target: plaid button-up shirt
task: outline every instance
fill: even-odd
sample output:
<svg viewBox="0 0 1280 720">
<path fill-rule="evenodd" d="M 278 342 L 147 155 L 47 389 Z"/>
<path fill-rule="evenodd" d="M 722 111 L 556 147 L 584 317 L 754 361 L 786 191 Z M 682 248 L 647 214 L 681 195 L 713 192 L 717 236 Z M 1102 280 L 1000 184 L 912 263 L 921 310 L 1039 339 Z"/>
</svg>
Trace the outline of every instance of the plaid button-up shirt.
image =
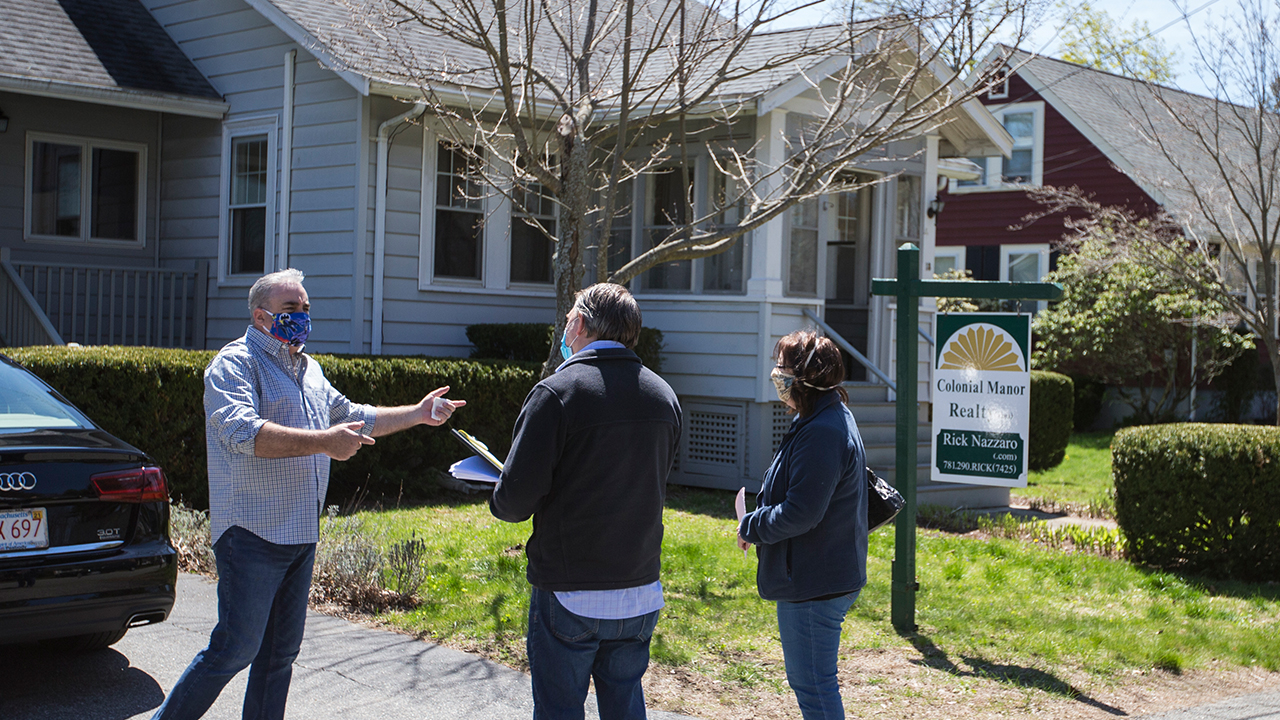
<svg viewBox="0 0 1280 720">
<path fill-rule="evenodd" d="M 243 527 L 269 542 L 280 544 L 301 544 L 318 542 L 318 520 L 327 490 L 331 460 L 324 454 L 284 458 L 255 458 L 255 438 L 267 421 L 292 428 L 323 430 L 341 422 L 363 421 L 362 433 L 371 434 L 377 416 L 374 407 L 352 403 L 329 384 L 318 364 L 303 353 L 291 356 L 288 345 L 250 326 L 245 336 L 226 345 L 206 368 L 204 397 L 212 543 L 232 525 Z"/>
</svg>

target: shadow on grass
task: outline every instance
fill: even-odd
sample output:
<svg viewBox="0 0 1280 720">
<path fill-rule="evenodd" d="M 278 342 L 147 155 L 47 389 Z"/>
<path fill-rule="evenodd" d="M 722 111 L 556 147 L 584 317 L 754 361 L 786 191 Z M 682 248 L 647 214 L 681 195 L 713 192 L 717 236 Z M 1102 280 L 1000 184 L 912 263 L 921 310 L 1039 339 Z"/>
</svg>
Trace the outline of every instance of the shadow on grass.
<svg viewBox="0 0 1280 720">
<path fill-rule="evenodd" d="M 736 491 L 697 488 L 668 484 L 665 507 L 693 514 L 698 514 L 720 519 L 735 519 L 734 502 Z M 747 510 L 754 508 L 755 493 L 747 492 Z"/>
<path fill-rule="evenodd" d="M 990 679 L 1020 687 L 1036 689 L 1075 700 L 1115 716 L 1128 716 L 1125 711 L 1090 697 L 1074 686 L 1052 674 L 1039 669 L 1020 666 L 994 663 L 978 657 L 960 656 L 961 660 L 967 668 L 957 664 L 928 637 L 918 634 L 911 634 L 908 639 L 921 654 L 921 659 L 912 662 L 959 677 L 974 677 Z"/>
</svg>

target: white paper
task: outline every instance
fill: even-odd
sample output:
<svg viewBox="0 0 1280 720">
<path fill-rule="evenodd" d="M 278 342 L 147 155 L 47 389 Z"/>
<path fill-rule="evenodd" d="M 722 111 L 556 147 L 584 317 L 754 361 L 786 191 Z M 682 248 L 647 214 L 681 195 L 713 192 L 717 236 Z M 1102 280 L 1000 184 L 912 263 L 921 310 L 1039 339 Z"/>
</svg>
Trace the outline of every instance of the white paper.
<svg viewBox="0 0 1280 720">
<path fill-rule="evenodd" d="M 449 472 L 455 478 L 466 481 L 475 482 L 496 483 L 500 478 L 500 474 L 491 464 L 481 457 L 473 455 L 455 463 L 451 466 Z"/>
<path fill-rule="evenodd" d="M 735 511 L 739 523 L 746 513 L 745 502 L 745 486 L 738 491 L 735 500 Z M 749 547 L 743 549 L 745 558 L 749 552 Z"/>
<path fill-rule="evenodd" d="M 432 407 L 431 414 L 433 420 L 443 420 L 448 417 L 445 412 L 447 404 L 451 401 L 438 397 L 432 399 Z"/>
</svg>

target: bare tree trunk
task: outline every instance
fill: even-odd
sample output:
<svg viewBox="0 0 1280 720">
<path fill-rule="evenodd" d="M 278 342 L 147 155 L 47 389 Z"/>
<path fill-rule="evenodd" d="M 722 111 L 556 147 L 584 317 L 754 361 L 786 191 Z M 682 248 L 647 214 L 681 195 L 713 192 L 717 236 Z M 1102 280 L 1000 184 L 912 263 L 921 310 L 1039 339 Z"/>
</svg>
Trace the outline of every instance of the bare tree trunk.
<svg viewBox="0 0 1280 720">
<path fill-rule="evenodd" d="M 558 129 L 560 136 L 562 167 L 561 221 L 563 225 L 557 242 L 554 269 L 557 302 L 555 328 L 548 358 L 542 370 L 542 378 L 550 376 L 562 361 L 559 341 L 564 335 L 566 316 L 572 308 L 576 293 L 582 287 L 583 267 L 580 257 L 583 242 L 588 234 L 587 213 L 590 198 L 589 163 L 590 148 L 578 132 L 579 124 L 572 117 L 564 116 Z"/>
</svg>

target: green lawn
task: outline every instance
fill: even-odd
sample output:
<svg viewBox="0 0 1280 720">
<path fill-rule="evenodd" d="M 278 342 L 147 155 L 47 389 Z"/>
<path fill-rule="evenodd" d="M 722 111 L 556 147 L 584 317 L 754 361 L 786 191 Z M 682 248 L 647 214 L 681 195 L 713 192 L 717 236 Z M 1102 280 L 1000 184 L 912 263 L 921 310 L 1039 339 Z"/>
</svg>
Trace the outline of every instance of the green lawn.
<svg viewBox="0 0 1280 720">
<path fill-rule="evenodd" d="M 1012 495 L 1048 509 L 1063 509 L 1082 514 L 1114 518 L 1114 488 L 1111 474 L 1110 447 L 1114 432 L 1078 433 L 1072 435 L 1063 462 L 1050 470 L 1029 473 L 1027 488 L 1013 488 Z"/>
<path fill-rule="evenodd" d="M 872 535 L 868 567 L 870 582 L 846 622 L 844 642 L 849 652 L 914 646 L 930 657 L 955 658 L 1016 683 L 1038 686 L 1042 677 L 1083 672 L 1099 677 L 1116 677 L 1135 670 L 1196 668 L 1219 664 L 1280 670 L 1280 586 L 1206 582 L 1135 568 L 1122 561 L 1056 551 L 1013 540 L 972 538 L 920 530 L 918 549 L 918 638 L 899 637 L 889 625 L 889 584 L 894 532 L 887 528 Z M 732 493 L 673 488 L 666 513 L 662 579 L 667 599 L 651 652 L 659 665 L 683 666 L 726 682 L 786 689 L 776 670 L 779 658 L 773 604 L 759 600 L 754 583 L 755 562 L 733 546 Z M 518 667 L 522 663 L 528 596 L 523 548 L 530 524 L 509 525 L 491 517 L 484 503 L 461 503 L 361 514 L 367 534 L 385 544 L 415 536 L 425 541 L 430 571 L 417 609 L 385 613 L 381 619 L 392 626 L 481 652 Z"/>
</svg>

